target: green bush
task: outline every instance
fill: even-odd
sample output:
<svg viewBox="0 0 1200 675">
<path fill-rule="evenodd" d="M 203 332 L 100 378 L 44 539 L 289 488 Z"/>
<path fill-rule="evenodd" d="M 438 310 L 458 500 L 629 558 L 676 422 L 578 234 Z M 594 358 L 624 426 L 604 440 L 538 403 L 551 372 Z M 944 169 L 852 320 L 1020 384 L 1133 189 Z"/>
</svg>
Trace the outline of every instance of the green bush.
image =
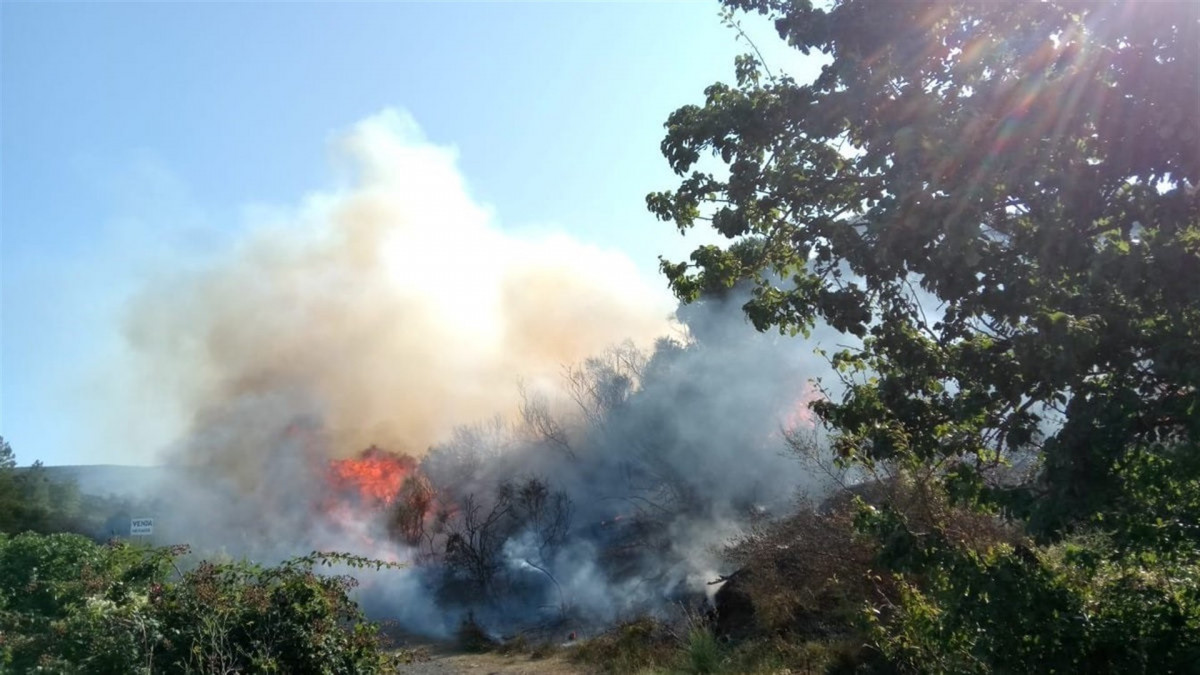
<svg viewBox="0 0 1200 675">
<path fill-rule="evenodd" d="M 164 579 L 171 560 L 169 550 L 139 550 L 129 546 L 101 546 L 80 535 L 66 534 L 40 535 L 31 533 L 9 537 L 0 535 L 0 633 L 5 637 L 0 649 L 0 661 L 21 673 L 39 666 L 57 672 L 137 672 L 144 669 L 142 655 L 150 650 L 154 638 L 156 619 L 146 611 L 146 588 Z"/>
<path fill-rule="evenodd" d="M 688 632 L 682 646 L 683 658 L 682 670 L 687 673 L 692 673 L 698 675 L 707 675 L 720 672 L 724 661 L 721 647 L 711 629 L 707 626 L 698 625 L 692 627 Z"/>
<path fill-rule="evenodd" d="M 1079 535 L 1053 546 L 1038 549 L 998 547 L 985 552 L 972 551 L 943 541 L 920 545 L 927 558 L 917 574 L 903 574 L 896 603 L 870 611 L 871 641 L 887 658 L 907 672 L 940 673 L 987 673 L 1024 672 L 1035 662 L 1043 672 L 1127 673 L 1192 672 L 1200 658 L 1200 568 L 1195 559 L 1158 560 L 1151 554 L 1127 555 L 1110 543 L 1110 535 Z"/>
<path fill-rule="evenodd" d="M 348 594 L 355 582 L 350 576 L 317 574 L 317 564 L 384 565 L 378 562 L 336 554 L 314 554 L 269 568 L 244 562 L 206 563 L 180 575 L 173 564 L 186 549 L 142 548 L 120 543 L 99 545 L 77 534 L 0 536 L 0 672 L 114 673 L 209 672 L 352 673 L 378 673 L 391 666 L 375 626 L 367 622 Z"/>
</svg>

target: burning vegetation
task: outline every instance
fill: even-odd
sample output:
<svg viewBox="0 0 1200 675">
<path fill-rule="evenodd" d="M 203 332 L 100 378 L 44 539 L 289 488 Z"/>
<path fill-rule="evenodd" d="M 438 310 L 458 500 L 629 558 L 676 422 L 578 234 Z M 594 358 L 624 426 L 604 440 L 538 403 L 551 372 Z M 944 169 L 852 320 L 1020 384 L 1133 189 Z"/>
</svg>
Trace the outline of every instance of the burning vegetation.
<svg viewBox="0 0 1200 675">
<path fill-rule="evenodd" d="M 587 632 L 634 613 L 663 613 L 680 604 L 700 606 L 722 570 L 719 548 L 746 525 L 789 508 L 797 486 L 824 489 L 786 450 L 781 428 L 807 419 L 799 411 L 814 394 L 804 384 L 812 366 L 792 342 L 771 336 L 723 330 L 722 323 L 740 320 L 737 299 L 714 297 L 683 312 L 687 341 L 663 339 L 649 352 L 627 342 L 563 371 L 559 386 L 522 384 L 517 415 L 463 426 L 419 457 L 374 445 L 345 457 L 312 415 L 287 421 L 263 460 L 259 485 L 249 491 L 218 479 L 204 489 L 177 489 L 172 522 L 184 521 L 198 547 L 216 547 L 262 559 L 279 559 L 312 549 L 341 550 L 409 565 L 405 570 L 363 579 L 362 602 L 371 613 L 398 619 L 410 631 L 448 635 L 467 615 L 487 629 L 502 632 L 553 624 Z M 250 528 L 235 521 L 249 512 L 255 514 Z"/>
<path fill-rule="evenodd" d="M 660 613 L 682 601 L 700 603 L 723 568 L 717 550 L 747 522 L 787 510 L 797 489 L 823 489 L 811 473 L 788 457 L 782 427 L 807 423 L 808 379 L 827 367 L 805 344 L 751 331 L 741 310 L 747 289 L 717 291 L 669 316 L 671 301 L 652 287 L 623 255 L 558 236 L 518 234 L 500 228 L 467 191 L 451 151 L 428 144 L 412 121 L 392 110 L 357 124 L 339 144 L 359 169 L 353 186 L 310 198 L 281 224 L 256 228 L 210 265 L 178 270 L 134 300 L 126 333 L 155 396 L 180 422 L 166 462 L 191 468 L 188 477 L 161 485 L 158 516 L 165 537 L 267 564 L 316 550 L 336 550 L 409 565 L 405 571 L 363 580 L 362 603 L 372 614 L 397 619 L 415 633 L 450 634 L 468 614 L 492 631 L 567 619 L 581 631 L 635 612 Z M 452 259 L 467 275 L 429 267 Z"/>
<path fill-rule="evenodd" d="M 394 503 L 408 480 L 414 476 L 418 465 L 413 458 L 388 452 L 372 445 L 356 458 L 350 459 L 330 460 L 328 473 L 330 486 L 335 492 L 357 500 L 368 506 L 380 505 L 388 506 Z"/>
</svg>

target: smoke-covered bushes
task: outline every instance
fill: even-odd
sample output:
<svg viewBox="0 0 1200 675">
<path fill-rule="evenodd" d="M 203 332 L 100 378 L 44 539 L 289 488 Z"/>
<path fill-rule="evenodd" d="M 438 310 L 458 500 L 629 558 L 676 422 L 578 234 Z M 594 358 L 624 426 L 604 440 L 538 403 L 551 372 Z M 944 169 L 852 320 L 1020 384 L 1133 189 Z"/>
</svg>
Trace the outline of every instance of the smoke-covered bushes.
<svg viewBox="0 0 1200 675">
<path fill-rule="evenodd" d="M 714 296 L 687 311 L 687 340 L 660 340 L 649 353 L 624 343 L 578 365 L 564 367 L 561 387 L 523 385 L 519 419 L 509 425 L 500 420 L 459 428 L 452 439 L 431 449 L 420 463 L 421 479 L 405 484 L 389 516 L 406 543 L 422 542 L 422 567 L 434 573 L 439 603 L 473 610 L 482 624 L 511 628 L 556 618 L 591 626 L 640 612 L 661 613 L 676 603 L 701 604 L 708 586 L 721 572 L 720 547 L 750 522 L 788 512 L 798 487 L 820 495 L 829 483 L 787 453 L 787 428 L 805 422 L 814 359 L 806 358 L 805 348 L 776 337 L 727 329 L 722 325 L 738 315 L 737 301 L 734 293 L 725 298 Z"/>
<path fill-rule="evenodd" d="M 552 492 L 544 482 L 536 478 L 530 478 L 519 484 L 502 483 L 486 507 L 473 493 L 465 496 L 458 508 L 458 516 L 447 521 L 444 562 L 448 581 L 463 581 L 470 597 L 487 600 L 511 588 L 518 583 L 508 572 L 504 552 L 511 542 L 520 537 L 524 555 L 517 561 L 544 574 L 553 582 L 558 584 L 546 568 L 569 533 L 572 510 L 571 500 L 564 492 Z"/>
<path fill-rule="evenodd" d="M 355 582 L 350 576 L 316 574 L 317 563 L 373 564 L 353 557 L 316 554 L 269 568 L 246 563 L 203 563 L 180 576 L 174 564 L 182 549 L 142 548 L 120 543 L 100 545 L 75 534 L 0 536 L 0 670 L 126 675 L 132 673 L 181 672 L 206 673 L 252 672 L 357 673 L 386 672 L 388 660 L 374 626 L 368 623 L 347 593 Z"/>
</svg>

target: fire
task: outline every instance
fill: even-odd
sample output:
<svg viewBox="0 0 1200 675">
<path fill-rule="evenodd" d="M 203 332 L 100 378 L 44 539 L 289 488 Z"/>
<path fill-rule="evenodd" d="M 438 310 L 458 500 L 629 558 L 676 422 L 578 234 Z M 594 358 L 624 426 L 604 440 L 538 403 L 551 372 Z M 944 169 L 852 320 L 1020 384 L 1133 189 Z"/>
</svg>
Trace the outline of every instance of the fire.
<svg viewBox="0 0 1200 675">
<path fill-rule="evenodd" d="M 814 429 L 817 424 L 817 419 L 809 406 L 814 401 L 819 400 L 824 397 L 818 386 L 813 381 L 807 381 L 800 394 L 789 410 L 785 412 L 783 422 L 784 428 L 789 430 L 808 429 Z"/>
<path fill-rule="evenodd" d="M 389 452 L 372 445 L 357 457 L 328 461 L 324 474 L 328 491 L 317 504 L 324 522 L 334 529 L 324 531 L 335 538 L 328 543 L 327 548 L 348 550 L 376 558 L 396 562 L 402 560 L 394 544 L 398 542 L 411 543 L 403 526 L 414 527 L 408 522 L 414 518 L 409 507 L 414 485 L 424 486 L 428 484 L 419 471 L 416 460 L 410 456 Z M 418 524 L 423 524 L 424 512 L 418 516 Z"/>
<path fill-rule="evenodd" d="M 323 522 L 331 528 L 325 531 L 336 538 L 328 546 L 363 553 L 372 557 L 396 561 L 401 550 L 407 547 L 405 555 L 432 555 L 432 549 L 420 549 L 432 545 L 434 528 L 455 512 L 453 505 L 436 493 L 431 483 L 421 472 L 414 458 L 372 446 L 354 458 L 327 461 L 325 474 L 327 492 L 316 504 Z"/>
<path fill-rule="evenodd" d="M 332 460 L 329 466 L 329 482 L 338 493 L 372 505 L 390 505 L 400 493 L 406 479 L 417 471 L 417 463 L 412 457 L 388 452 L 372 445 L 357 458 Z"/>
</svg>

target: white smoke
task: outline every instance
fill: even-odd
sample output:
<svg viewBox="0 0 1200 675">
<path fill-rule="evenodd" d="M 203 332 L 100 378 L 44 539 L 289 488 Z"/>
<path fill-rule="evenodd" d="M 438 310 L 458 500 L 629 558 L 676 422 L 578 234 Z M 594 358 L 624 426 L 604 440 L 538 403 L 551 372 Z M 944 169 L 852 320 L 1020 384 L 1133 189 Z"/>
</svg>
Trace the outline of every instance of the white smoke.
<svg viewBox="0 0 1200 675">
<path fill-rule="evenodd" d="M 334 454 L 350 455 L 373 443 L 418 456 L 457 424 L 514 410 L 517 378 L 551 379 L 561 367 L 630 337 L 644 345 L 668 330 L 670 302 L 664 290 L 647 282 L 627 257 L 559 234 L 526 236 L 501 229 L 494 215 L 470 196 L 452 150 L 429 143 L 409 116 L 389 109 L 354 126 L 337 144 L 355 170 L 347 188 L 311 195 L 294 213 L 252 229 L 229 255 L 198 271 L 170 275 L 140 296 L 132 309 L 127 333 L 147 385 L 191 416 L 182 453 L 188 463 L 221 464 L 234 471 L 253 471 L 265 439 L 300 414 L 319 418 Z"/>
</svg>

